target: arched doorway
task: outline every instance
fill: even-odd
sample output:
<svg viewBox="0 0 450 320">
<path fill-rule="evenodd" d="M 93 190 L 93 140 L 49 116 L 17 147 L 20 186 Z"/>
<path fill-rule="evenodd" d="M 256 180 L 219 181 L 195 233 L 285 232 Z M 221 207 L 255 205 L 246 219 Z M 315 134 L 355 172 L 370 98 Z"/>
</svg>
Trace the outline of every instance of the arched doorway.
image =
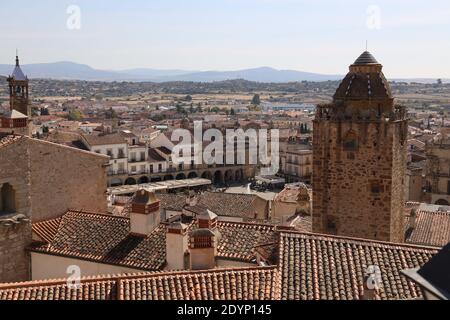
<svg viewBox="0 0 450 320">
<path fill-rule="evenodd" d="M 130 177 L 125 180 L 125 185 L 134 185 L 136 184 L 136 180 L 134 178 Z"/>
<path fill-rule="evenodd" d="M 164 177 L 164 181 L 171 180 L 175 179 L 174 178 L 173 176 L 169 174 L 170 175 L 165 175 Z"/>
<path fill-rule="evenodd" d="M 190 172 L 188 175 L 188 177 L 189 179 L 196 178 L 198 177 L 196 172 Z"/>
<path fill-rule="evenodd" d="M 225 182 L 230 183 L 228 182 L 232 182 L 234 178 L 233 175 L 233 171 L 231 170 L 226 170 L 225 175 Z"/>
<path fill-rule="evenodd" d="M 138 183 L 141 184 L 148 183 L 149 181 L 148 177 L 146 176 L 142 176 L 138 179 Z"/>
<path fill-rule="evenodd" d="M 444 199 L 440 199 L 436 201 L 435 204 L 438 205 L 443 205 L 447 206 L 450 205 L 448 201 Z"/>
<path fill-rule="evenodd" d="M 181 180 L 186 179 L 186 175 L 184 173 L 180 173 L 176 175 L 176 180 Z"/>
<path fill-rule="evenodd" d="M 201 176 L 202 178 L 211 180 L 211 172 L 207 171 L 206 171 L 204 172 L 203 172 Z"/>
<path fill-rule="evenodd" d="M 112 187 L 117 186 L 121 186 L 123 185 L 123 181 L 119 178 L 114 178 L 110 180 L 110 186 Z"/>
<path fill-rule="evenodd" d="M 217 184 L 223 183 L 222 174 L 222 172 L 218 170 L 214 174 L 214 183 Z"/>
<path fill-rule="evenodd" d="M 151 177 L 150 181 L 153 182 L 157 182 L 162 181 L 162 178 L 159 176 L 153 176 L 155 177 Z"/>
<path fill-rule="evenodd" d="M 8 183 L 4 183 L 0 189 L 0 214 L 3 214 L 12 213 L 16 211 L 15 195 L 15 191 L 12 186 Z"/>
<path fill-rule="evenodd" d="M 239 169 L 235 171 L 235 181 L 242 181 L 243 177 L 242 169 Z"/>
</svg>

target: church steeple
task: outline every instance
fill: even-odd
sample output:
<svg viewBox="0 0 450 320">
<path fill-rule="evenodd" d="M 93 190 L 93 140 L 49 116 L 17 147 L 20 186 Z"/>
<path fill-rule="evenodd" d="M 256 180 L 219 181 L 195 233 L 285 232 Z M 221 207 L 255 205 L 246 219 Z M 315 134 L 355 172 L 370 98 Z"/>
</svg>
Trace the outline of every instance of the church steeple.
<svg viewBox="0 0 450 320">
<path fill-rule="evenodd" d="M 28 86 L 29 82 L 27 76 L 23 72 L 20 65 L 18 53 L 16 50 L 16 58 L 15 65 L 14 69 L 12 73 L 7 79 L 9 84 L 10 106 L 11 111 L 15 110 L 19 112 L 28 117 L 30 117 L 29 95 Z"/>
</svg>

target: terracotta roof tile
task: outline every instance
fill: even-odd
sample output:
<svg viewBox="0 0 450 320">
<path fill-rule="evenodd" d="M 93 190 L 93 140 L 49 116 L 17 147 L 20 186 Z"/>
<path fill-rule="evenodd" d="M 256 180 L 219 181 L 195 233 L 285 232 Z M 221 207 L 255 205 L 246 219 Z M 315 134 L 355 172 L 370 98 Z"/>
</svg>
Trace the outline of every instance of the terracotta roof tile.
<svg viewBox="0 0 450 320">
<path fill-rule="evenodd" d="M 239 223 L 219 221 L 218 226 L 221 236 L 217 249 L 219 257 L 227 258 L 249 262 L 254 261 L 255 257 L 254 248 L 262 244 L 273 242 L 276 238 L 276 233 L 274 225 L 268 225 L 248 223 Z"/>
<path fill-rule="evenodd" d="M 199 271 L 164 272 L 149 274 L 95 277 L 81 280 L 81 288 L 70 290 L 64 280 L 50 280 L 11 284 L 0 284 L 0 299 L 46 299 L 50 300 L 75 299 L 105 300 L 110 299 L 139 300 L 156 300 L 179 299 L 191 300 L 212 299 L 242 300 L 249 299 L 259 300 L 266 299 L 358 299 L 363 291 L 363 275 L 368 265 L 377 265 L 380 269 L 382 286 L 376 299 L 413 299 L 421 296 L 420 290 L 410 281 L 400 274 L 400 270 L 421 266 L 429 260 L 438 251 L 433 248 L 351 238 L 306 233 L 282 232 L 280 237 L 278 266 L 245 268 L 229 268 Z M 259 248 L 271 250 L 275 242 L 262 244 Z"/>
<path fill-rule="evenodd" d="M 35 223 L 32 224 L 32 230 L 44 241 L 48 243 L 52 242 L 58 230 L 61 221 L 61 217 L 60 217 L 53 219 Z"/>
<path fill-rule="evenodd" d="M 406 242 L 423 245 L 437 246 L 441 247 L 450 242 L 450 212 L 417 210 L 416 215 L 416 226 L 414 229 L 406 229 Z M 405 225 L 408 228 L 410 221 L 410 217 L 408 214 Z"/>
<path fill-rule="evenodd" d="M 33 224 L 33 231 L 47 243 L 36 242 L 29 246 L 29 250 L 42 253 L 65 256 L 86 260 L 129 267 L 149 271 L 161 269 L 164 265 L 166 257 L 165 236 L 165 225 L 161 224 L 147 237 L 134 236 L 129 233 L 130 227 L 130 218 L 89 212 L 83 212 L 70 210 L 60 218 Z M 255 246 L 272 241 L 275 236 L 275 227 L 270 225 L 242 223 L 218 222 L 218 229 L 221 234 L 217 250 L 218 257 L 248 262 L 255 261 L 255 256 L 253 250 Z M 195 227 L 195 223 L 191 223 L 190 228 Z"/>
<path fill-rule="evenodd" d="M 280 268 L 282 275 L 282 299 L 308 300 L 315 299 L 359 299 L 363 291 L 363 277 L 367 267 L 371 265 L 378 266 L 381 272 L 382 286 L 378 299 L 407 299 L 421 297 L 420 291 L 415 285 L 400 274 L 400 270 L 421 266 L 438 251 L 431 248 L 391 243 L 316 234 L 298 233 L 282 233 L 280 244 Z"/>
<path fill-rule="evenodd" d="M 22 138 L 23 138 L 23 136 L 7 134 L 0 133 L 0 148 L 1 148 L 16 142 Z"/>
<path fill-rule="evenodd" d="M 121 290 L 119 294 L 120 299 L 127 300 L 250 300 L 270 300 L 279 299 L 279 291 L 277 291 L 278 274 L 276 267 L 260 267 L 256 268 L 222 269 L 194 272 L 164 273 L 136 278 L 123 279 L 121 282 Z"/>
<path fill-rule="evenodd" d="M 71 287 L 67 284 L 67 280 L 50 280 L 32 281 L 20 283 L 6 284 L 0 284 L 0 300 L 115 300 L 117 296 L 117 287 L 115 278 L 97 276 L 92 278 L 86 278 L 80 281 L 80 287 Z"/>
<path fill-rule="evenodd" d="M 256 197 L 255 195 L 239 194 L 228 193 L 218 192 L 205 192 L 199 195 L 197 205 L 208 209 L 220 216 L 245 217 L 247 213 L 252 212 L 252 204 Z"/>
<path fill-rule="evenodd" d="M 129 218 L 94 213 L 74 211 L 70 210 L 60 218 L 61 220 L 57 231 L 53 236 L 49 244 L 33 244 L 29 250 L 44 253 L 67 256 L 110 264 L 119 265 L 146 270 L 158 270 L 165 264 L 165 228 L 162 224 L 146 237 L 134 236 L 129 233 Z M 39 223 L 39 227 L 33 226 L 34 230 L 48 230 L 49 227 L 43 228 L 44 223 Z"/>
</svg>

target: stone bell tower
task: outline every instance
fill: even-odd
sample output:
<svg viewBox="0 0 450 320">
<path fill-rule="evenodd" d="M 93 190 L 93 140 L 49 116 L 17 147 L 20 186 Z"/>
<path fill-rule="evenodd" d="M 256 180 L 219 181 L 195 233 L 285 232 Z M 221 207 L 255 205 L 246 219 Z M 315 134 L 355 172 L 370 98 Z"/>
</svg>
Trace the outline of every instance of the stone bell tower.
<svg viewBox="0 0 450 320">
<path fill-rule="evenodd" d="M 10 107 L 10 111 L 16 110 L 31 119 L 31 111 L 29 101 L 29 93 L 28 86 L 29 82 L 27 76 L 26 77 L 20 67 L 18 55 L 16 55 L 16 60 L 15 67 L 12 74 L 7 78 L 9 85 Z"/>
<path fill-rule="evenodd" d="M 394 100 L 388 82 L 382 72 L 382 67 L 370 53 L 365 50 L 349 68 L 349 72 L 342 81 L 333 97 L 332 103 L 317 106 L 313 132 L 313 232 L 396 242 L 402 242 L 404 238 L 403 214 L 404 194 L 404 180 L 406 161 L 407 120 L 405 106 L 394 105 Z"/>
</svg>

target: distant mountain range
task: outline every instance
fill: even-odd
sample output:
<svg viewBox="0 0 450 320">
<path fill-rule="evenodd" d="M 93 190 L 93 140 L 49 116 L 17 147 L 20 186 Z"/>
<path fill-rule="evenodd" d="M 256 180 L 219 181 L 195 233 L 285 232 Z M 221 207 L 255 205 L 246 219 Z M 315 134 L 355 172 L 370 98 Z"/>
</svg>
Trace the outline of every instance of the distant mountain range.
<svg viewBox="0 0 450 320">
<path fill-rule="evenodd" d="M 158 82 L 181 81 L 207 82 L 240 79 L 261 82 L 274 82 L 311 81 L 318 81 L 337 80 L 343 77 L 339 75 L 327 75 L 291 70 L 278 70 L 273 68 L 265 67 L 232 71 L 198 71 L 176 70 L 168 70 L 141 68 L 117 71 L 99 70 L 93 68 L 87 65 L 70 62 L 56 62 L 54 63 L 27 64 L 21 66 L 25 74 L 30 78 L 46 78 L 62 80 L 119 81 L 149 81 Z M 13 69 L 13 65 L 0 64 L 0 75 L 7 75 L 11 73 Z"/>
<path fill-rule="evenodd" d="M 21 66 L 24 72 L 29 78 L 43 78 L 61 80 L 115 81 L 145 81 L 158 82 L 181 81 L 206 82 L 220 81 L 238 79 L 260 82 L 272 82 L 277 83 L 301 81 L 318 81 L 339 80 L 343 78 L 343 75 L 329 75 L 291 70 L 279 70 L 268 67 L 263 67 L 230 71 L 200 71 L 168 69 L 169 70 L 158 69 L 140 68 L 117 71 L 95 69 L 87 65 L 70 62 L 56 62 L 52 63 L 26 64 Z M 418 78 L 416 79 L 389 79 L 398 81 L 432 83 L 437 79 L 430 79 Z M 0 64 L 0 75 L 7 75 L 11 73 L 14 65 Z M 450 79 L 441 79 L 445 82 L 449 82 Z"/>
</svg>

